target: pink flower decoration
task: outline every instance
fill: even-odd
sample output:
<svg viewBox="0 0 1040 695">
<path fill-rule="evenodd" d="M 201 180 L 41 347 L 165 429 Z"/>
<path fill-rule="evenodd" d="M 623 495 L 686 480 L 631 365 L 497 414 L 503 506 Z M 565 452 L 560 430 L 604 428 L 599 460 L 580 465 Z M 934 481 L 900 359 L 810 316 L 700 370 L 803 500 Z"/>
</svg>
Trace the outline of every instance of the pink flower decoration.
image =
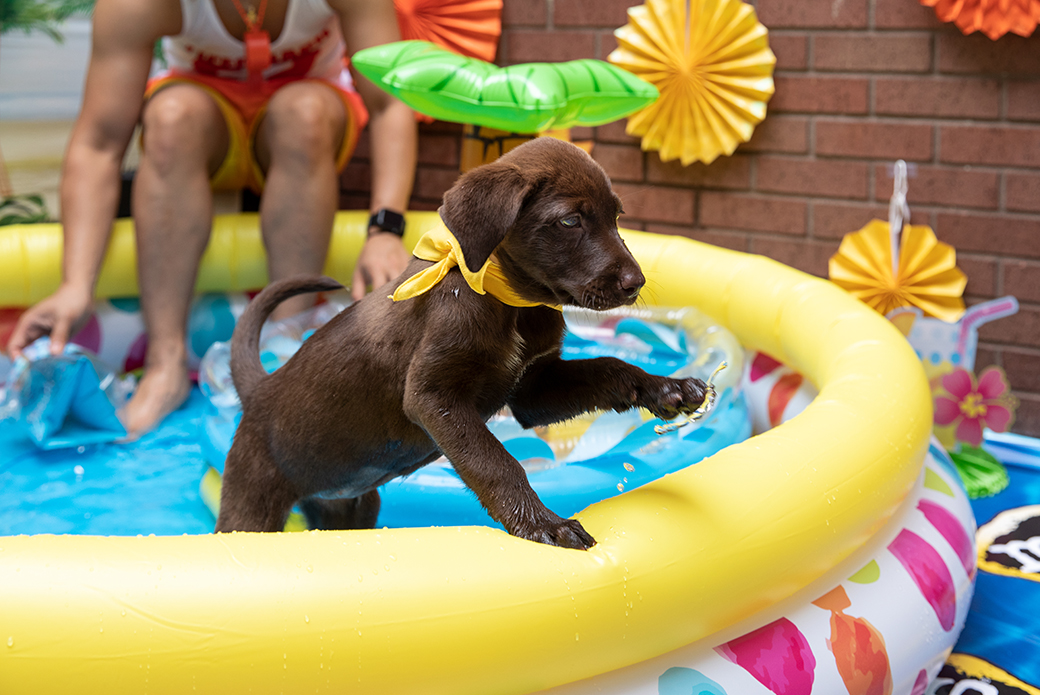
<svg viewBox="0 0 1040 695">
<path fill-rule="evenodd" d="M 935 399 L 935 421 L 937 425 L 948 426 L 956 423 L 955 438 L 977 448 L 982 444 L 983 428 L 987 427 L 996 432 L 1006 432 L 1013 419 L 1013 410 L 1017 404 L 1016 399 L 1008 393 L 1009 386 L 1001 368 L 991 366 L 983 370 L 977 382 L 971 373 L 960 367 L 942 377 L 941 383 L 948 395 L 939 394 Z"/>
</svg>

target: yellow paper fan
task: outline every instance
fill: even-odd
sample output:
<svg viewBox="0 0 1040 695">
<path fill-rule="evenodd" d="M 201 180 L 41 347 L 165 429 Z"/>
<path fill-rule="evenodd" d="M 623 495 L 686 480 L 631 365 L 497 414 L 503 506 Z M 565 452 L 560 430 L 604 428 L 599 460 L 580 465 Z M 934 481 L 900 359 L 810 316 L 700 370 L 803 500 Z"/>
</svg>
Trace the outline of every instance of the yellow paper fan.
<svg viewBox="0 0 1040 695">
<path fill-rule="evenodd" d="M 906 306 L 919 307 L 925 315 L 951 322 L 957 321 L 965 310 L 962 297 L 967 277 L 956 266 L 956 253 L 953 247 L 938 241 L 932 229 L 926 226 L 905 225 L 901 237 L 898 275 L 893 279 L 891 242 L 888 222 L 873 220 L 862 229 L 845 236 L 836 254 L 829 261 L 829 274 L 832 281 L 884 315 L 897 308 Z"/>
<path fill-rule="evenodd" d="M 758 21 L 753 7 L 738 0 L 647 0 L 645 4 L 628 9 L 629 23 L 614 32 L 619 46 L 608 57 L 609 61 L 654 84 L 661 93 L 657 101 L 629 118 L 626 132 L 642 137 L 643 150 L 658 150 L 663 161 L 678 159 L 686 166 L 698 160 L 709 164 L 722 154 L 730 155 L 741 142 L 746 142 L 766 115 L 766 103 L 774 92 L 773 69 L 777 59 L 768 47 L 766 28 Z"/>
</svg>

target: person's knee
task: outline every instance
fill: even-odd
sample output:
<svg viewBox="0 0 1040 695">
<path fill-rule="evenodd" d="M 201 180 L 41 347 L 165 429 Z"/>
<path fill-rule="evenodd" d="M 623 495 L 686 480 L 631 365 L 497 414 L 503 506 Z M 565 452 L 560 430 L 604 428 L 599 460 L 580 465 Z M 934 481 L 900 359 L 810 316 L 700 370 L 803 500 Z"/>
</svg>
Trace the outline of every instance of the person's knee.
<svg viewBox="0 0 1040 695">
<path fill-rule="evenodd" d="M 221 134 L 217 130 L 224 127 L 219 118 L 219 111 L 215 105 L 204 101 L 209 97 L 171 89 L 169 94 L 161 92 L 147 104 L 142 115 L 142 157 L 148 159 L 160 172 L 169 171 L 190 157 L 206 163 L 215 157 Z"/>
<path fill-rule="evenodd" d="M 306 162 L 313 162 L 325 159 L 334 160 L 345 128 L 345 119 L 342 105 L 337 102 L 334 96 L 311 90 L 298 92 L 292 99 L 285 99 L 269 107 L 266 126 L 273 151 L 280 152 Z"/>
</svg>

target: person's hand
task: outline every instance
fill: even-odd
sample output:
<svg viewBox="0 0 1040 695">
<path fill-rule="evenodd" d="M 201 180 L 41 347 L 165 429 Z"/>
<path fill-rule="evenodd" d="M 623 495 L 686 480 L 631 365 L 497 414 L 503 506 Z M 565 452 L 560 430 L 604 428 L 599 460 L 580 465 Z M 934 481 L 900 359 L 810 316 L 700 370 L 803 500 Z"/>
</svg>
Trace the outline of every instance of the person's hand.
<svg viewBox="0 0 1040 695">
<path fill-rule="evenodd" d="M 51 353 L 55 355 L 60 354 L 71 336 L 80 330 L 88 319 L 93 308 L 91 293 L 63 284 L 55 293 L 42 300 L 21 315 L 7 345 L 8 352 L 13 358 L 21 356 L 22 350 L 36 339 L 49 334 L 51 338 Z"/>
<path fill-rule="evenodd" d="M 392 233 L 378 232 L 369 237 L 361 252 L 353 275 L 351 292 L 352 298 L 356 301 L 364 297 L 368 287 L 377 288 L 385 284 L 403 272 L 408 265 L 410 257 L 399 237 Z"/>
</svg>

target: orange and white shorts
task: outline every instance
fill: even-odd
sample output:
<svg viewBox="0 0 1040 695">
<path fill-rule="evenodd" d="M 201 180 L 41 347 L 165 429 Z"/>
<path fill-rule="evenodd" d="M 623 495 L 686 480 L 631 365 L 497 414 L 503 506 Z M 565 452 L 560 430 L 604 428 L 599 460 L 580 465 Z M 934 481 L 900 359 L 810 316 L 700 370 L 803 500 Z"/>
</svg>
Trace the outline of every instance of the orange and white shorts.
<svg viewBox="0 0 1040 695">
<path fill-rule="evenodd" d="M 229 141 L 225 159 L 211 178 L 212 190 L 235 190 L 247 187 L 258 193 L 263 190 L 264 174 L 256 158 L 255 145 L 258 125 L 265 113 L 270 99 L 279 88 L 295 82 L 312 82 L 324 85 L 335 92 L 343 102 L 346 118 L 346 131 L 336 159 L 337 170 L 342 170 L 353 152 L 360 132 L 368 121 L 368 113 L 359 94 L 352 89 L 331 80 L 316 78 L 277 80 L 264 80 L 259 86 L 243 82 L 190 73 L 172 71 L 149 80 L 145 95 L 146 100 L 163 88 L 176 84 L 190 84 L 200 88 L 213 98 L 223 115 L 228 131 Z"/>
</svg>

